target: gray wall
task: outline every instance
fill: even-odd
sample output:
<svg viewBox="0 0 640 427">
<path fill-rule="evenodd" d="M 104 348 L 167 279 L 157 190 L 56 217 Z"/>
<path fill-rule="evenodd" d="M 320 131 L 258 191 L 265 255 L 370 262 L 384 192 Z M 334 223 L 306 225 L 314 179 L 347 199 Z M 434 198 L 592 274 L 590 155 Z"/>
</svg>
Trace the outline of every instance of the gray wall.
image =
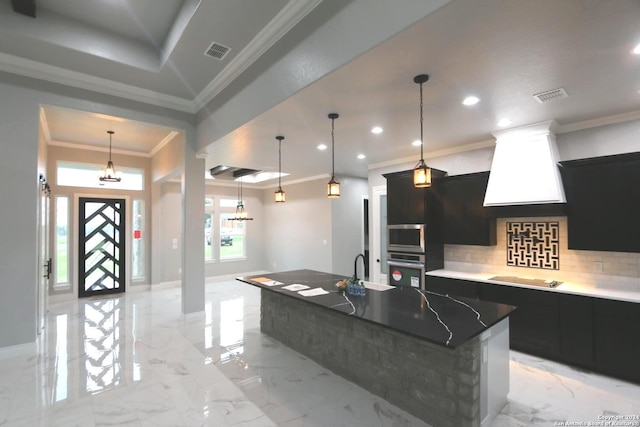
<svg viewBox="0 0 640 427">
<path fill-rule="evenodd" d="M 189 140 L 195 145 L 194 119 L 191 115 L 88 91 L 36 80 L 0 71 L 0 145 L 3 151 L 0 157 L 0 197 L 3 201 L 0 211 L 0 293 L 0 324 L 12 326 L 0 328 L 0 348 L 35 342 L 36 305 L 38 240 L 37 236 L 39 187 L 38 179 L 39 105 L 45 104 L 94 112 L 182 129 L 190 135 Z"/>
<path fill-rule="evenodd" d="M 265 190 L 263 194 L 263 201 L 265 221 L 266 226 L 264 230 L 264 252 L 265 262 L 264 269 L 271 271 L 285 271 L 305 268 L 328 272 L 332 272 L 332 260 L 331 256 L 332 240 L 332 209 L 331 202 L 326 195 L 326 187 L 327 180 L 318 180 L 288 185 L 283 182 L 283 189 L 286 194 L 286 202 L 277 204 L 274 200 L 274 189 Z"/>
<path fill-rule="evenodd" d="M 363 237 L 364 233 L 363 200 L 368 197 L 368 191 L 367 180 L 353 177 L 338 176 L 337 178 L 340 183 L 341 195 L 339 199 L 331 200 L 332 252 L 332 267 L 331 272 L 351 277 L 354 271 L 354 260 L 359 253 L 363 253 L 364 246 Z M 359 260 L 359 273 L 358 277 L 363 278 L 363 272 L 362 265 Z"/>
<path fill-rule="evenodd" d="M 0 158 L 0 240 L 0 338 L 0 347 L 10 346 L 31 342 L 35 339 L 36 329 L 36 306 L 38 238 L 37 236 L 39 187 L 38 176 L 38 113 L 37 97 L 35 91 L 9 86 L 0 82 L 0 144 L 2 151 Z"/>
</svg>

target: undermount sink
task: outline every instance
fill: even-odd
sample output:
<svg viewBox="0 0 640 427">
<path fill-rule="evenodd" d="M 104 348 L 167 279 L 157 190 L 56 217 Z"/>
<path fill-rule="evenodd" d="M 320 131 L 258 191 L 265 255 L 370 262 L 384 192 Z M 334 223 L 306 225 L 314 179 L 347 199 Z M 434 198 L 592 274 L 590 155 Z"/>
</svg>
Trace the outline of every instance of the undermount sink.
<svg viewBox="0 0 640 427">
<path fill-rule="evenodd" d="M 494 276 L 489 278 L 489 280 L 528 285 L 543 287 L 548 288 L 554 288 L 560 285 L 562 282 L 551 280 L 537 279 L 523 278 L 515 276 Z"/>
</svg>

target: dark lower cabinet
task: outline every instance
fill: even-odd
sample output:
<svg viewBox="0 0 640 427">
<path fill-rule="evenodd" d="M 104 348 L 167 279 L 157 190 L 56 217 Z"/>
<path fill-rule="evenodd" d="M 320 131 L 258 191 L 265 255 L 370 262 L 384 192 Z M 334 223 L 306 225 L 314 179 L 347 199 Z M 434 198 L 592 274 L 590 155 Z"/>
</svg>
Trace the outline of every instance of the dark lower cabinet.
<svg viewBox="0 0 640 427">
<path fill-rule="evenodd" d="M 640 383 L 640 304 L 600 299 L 594 299 L 594 334 L 595 340 L 594 345 L 595 369 L 607 374 Z"/>
<path fill-rule="evenodd" d="M 560 339 L 560 313 L 557 294 L 529 289 L 491 284 L 482 284 L 480 289 L 481 299 L 513 305 L 519 307 L 510 316 L 510 345 L 512 349 L 548 358 L 557 359 L 559 355 Z"/>
<path fill-rule="evenodd" d="M 426 290 L 463 297 L 479 299 L 518 306 L 510 316 L 510 345 L 511 349 L 546 358 L 640 384 L 640 347 L 638 339 L 640 332 L 640 303 L 625 302 L 558 292 L 554 290 L 540 290 L 466 280 L 428 276 L 426 282 Z"/>
<path fill-rule="evenodd" d="M 479 299 L 479 290 L 478 292 L 479 283 L 465 280 L 427 276 L 425 283 L 425 289 L 428 291 L 474 299 Z"/>
<path fill-rule="evenodd" d="M 561 316 L 560 317 L 560 355 L 559 359 L 568 363 L 585 368 L 592 368 L 594 361 L 594 336 L 593 313 L 593 298 L 559 293 L 558 297 Z"/>
</svg>

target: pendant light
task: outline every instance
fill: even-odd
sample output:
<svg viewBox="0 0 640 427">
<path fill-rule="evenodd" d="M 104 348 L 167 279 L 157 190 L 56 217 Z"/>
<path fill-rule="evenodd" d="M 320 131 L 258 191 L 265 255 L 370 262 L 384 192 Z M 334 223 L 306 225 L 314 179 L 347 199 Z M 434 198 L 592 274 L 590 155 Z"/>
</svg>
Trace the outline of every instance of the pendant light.
<svg viewBox="0 0 640 427">
<path fill-rule="evenodd" d="M 420 188 L 431 187 L 431 169 L 426 164 L 424 160 L 423 149 L 424 144 L 423 131 L 423 91 L 422 87 L 423 83 L 428 82 L 429 76 L 425 74 L 414 76 L 414 82 L 420 85 L 420 159 L 415 168 L 414 169 L 414 186 Z"/>
<path fill-rule="evenodd" d="M 98 177 L 101 182 L 120 182 L 121 178 L 116 174 L 114 166 L 111 158 L 112 144 L 112 136 L 114 133 L 114 131 L 106 131 L 109 135 L 109 159 L 106 167 L 102 176 Z"/>
<path fill-rule="evenodd" d="M 332 173 L 331 178 L 328 184 L 328 193 L 327 191 L 328 198 L 340 198 L 340 186 L 339 182 L 335 180 L 335 173 L 334 169 L 335 159 L 334 148 L 335 144 L 334 131 L 334 122 L 340 115 L 336 113 L 330 113 L 327 117 L 331 119 L 332 123 L 331 137 L 332 139 Z"/>
<path fill-rule="evenodd" d="M 285 202 L 285 193 L 282 189 L 281 184 L 281 144 L 283 139 L 284 141 L 284 136 L 275 136 L 276 140 L 278 140 L 279 154 L 279 158 L 278 181 L 278 189 L 275 193 L 275 202 L 277 203 L 281 203 Z"/>
<path fill-rule="evenodd" d="M 242 176 L 238 180 L 239 185 L 238 186 L 238 200 L 235 215 L 231 220 L 242 221 L 253 220 L 253 218 L 249 217 L 245 210 L 242 195 Z"/>
</svg>

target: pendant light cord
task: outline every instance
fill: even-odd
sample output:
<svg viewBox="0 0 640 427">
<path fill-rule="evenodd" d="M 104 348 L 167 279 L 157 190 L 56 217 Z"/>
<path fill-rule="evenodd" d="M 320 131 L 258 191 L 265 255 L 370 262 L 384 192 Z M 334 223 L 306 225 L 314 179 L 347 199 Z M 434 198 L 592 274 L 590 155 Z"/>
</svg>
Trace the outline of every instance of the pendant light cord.
<svg viewBox="0 0 640 427">
<path fill-rule="evenodd" d="M 424 144 L 423 133 L 423 84 L 421 81 L 420 86 L 420 142 L 421 142 L 420 146 L 421 156 L 420 156 L 422 161 L 424 160 L 423 149 Z"/>
<path fill-rule="evenodd" d="M 334 168 L 335 160 L 334 147 L 335 143 L 334 132 L 334 124 L 335 118 L 332 118 L 332 128 L 331 132 L 332 142 L 332 177 L 333 179 L 335 175 Z"/>
<path fill-rule="evenodd" d="M 278 139 L 279 143 L 279 169 L 278 178 L 279 190 L 281 190 L 281 146 L 282 138 L 280 138 Z"/>
</svg>

